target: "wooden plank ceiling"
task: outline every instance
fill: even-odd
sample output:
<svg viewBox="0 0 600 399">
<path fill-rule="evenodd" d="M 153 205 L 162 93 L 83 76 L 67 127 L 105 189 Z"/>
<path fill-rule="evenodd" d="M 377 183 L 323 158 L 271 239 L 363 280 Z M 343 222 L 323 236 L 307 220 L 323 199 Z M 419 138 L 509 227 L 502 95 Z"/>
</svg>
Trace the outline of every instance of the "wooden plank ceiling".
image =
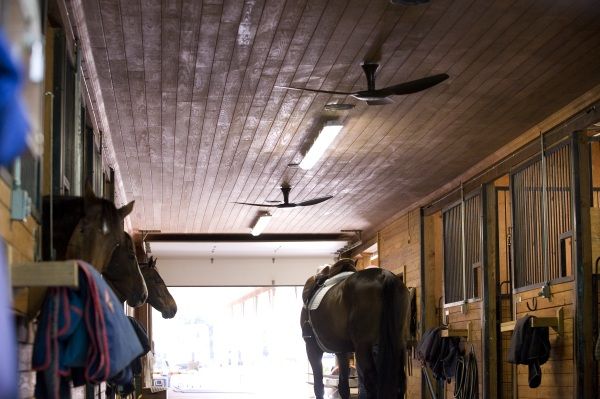
<svg viewBox="0 0 600 399">
<path fill-rule="evenodd" d="M 429 4 L 412 7 L 393 5 L 387 0 L 164 0 L 71 0 L 69 7 L 84 56 L 86 83 L 94 93 L 94 109 L 110 136 L 127 200 L 136 199 L 133 227 L 141 229 L 158 229 L 164 232 L 247 233 L 261 208 L 237 204 L 233 201 L 258 202 L 281 199 L 280 185 L 287 181 L 292 187 L 291 202 L 332 195 L 333 199 L 311 207 L 272 210 L 273 219 L 266 233 L 336 233 L 343 229 L 371 229 L 457 176 L 529 128 L 600 83 L 600 8 L 595 0 L 515 0 L 493 1 L 469 0 L 432 0 Z M 275 85 L 291 85 L 317 89 L 351 91 L 367 89 L 360 63 L 378 60 L 377 88 L 439 73 L 449 73 L 450 79 L 426 91 L 394 98 L 395 104 L 372 107 L 351 97 L 278 89 Z M 338 119 L 345 127 L 321 161 L 309 171 L 287 166 L 300 161 L 308 143 L 327 119 Z M 331 101 L 356 104 L 354 109 L 334 112 L 323 110 Z"/>
</svg>

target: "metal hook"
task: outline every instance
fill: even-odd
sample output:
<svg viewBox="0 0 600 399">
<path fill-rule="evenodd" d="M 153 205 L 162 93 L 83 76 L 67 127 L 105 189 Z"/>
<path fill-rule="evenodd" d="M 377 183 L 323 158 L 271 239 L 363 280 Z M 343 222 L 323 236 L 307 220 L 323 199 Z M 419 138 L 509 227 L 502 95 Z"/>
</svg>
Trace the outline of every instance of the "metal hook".
<svg viewBox="0 0 600 399">
<path fill-rule="evenodd" d="M 537 309 L 538 304 L 537 303 L 537 297 L 532 297 L 533 307 L 534 305 L 533 310 L 529 305 L 529 301 L 526 302 L 527 309 L 530 311 L 536 311 Z"/>
</svg>

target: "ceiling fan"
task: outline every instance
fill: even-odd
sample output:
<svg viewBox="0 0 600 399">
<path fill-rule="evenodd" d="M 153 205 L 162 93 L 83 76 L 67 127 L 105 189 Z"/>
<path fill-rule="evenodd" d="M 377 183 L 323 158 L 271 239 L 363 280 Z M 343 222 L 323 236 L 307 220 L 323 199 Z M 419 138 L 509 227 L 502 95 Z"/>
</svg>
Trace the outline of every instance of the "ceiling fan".
<svg viewBox="0 0 600 399">
<path fill-rule="evenodd" d="M 282 185 L 281 190 L 283 194 L 283 201 L 267 201 L 267 204 L 252 203 L 242 202 L 234 202 L 238 204 L 265 207 L 288 208 L 300 206 L 309 206 L 318 204 L 327 200 L 333 198 L 333 196 L 327 196 L 313 199 L 297 203 L 289 203 L 289 194 L 291 190 L 291 187 L 287 185 Z"/>
<path fill-rule="evenodd" d="M 368 105 L 381 105 L 393 103 L 393 100 L 389 97 L 393 95 L 403 95 L 415 93 L 429 88 L 438 84 L 447 79 L 450 76 L 444 73 L 430 76 L 415 80 L 401 83 L 379 89 L 375 89 L 375 73 L 379 67 L 379 64 L 375 63 L 366 62 L 361 65 L 366 76 L 367 82 L 367 90 L 355 92 L 345 92 L 293 87 L 291 86 L 274 86 L 280 88 L 294 90 L 301 90 L 319 93 L 345 95 L 349 95 L 359 100 L 366 101 Z"/>
</svg>

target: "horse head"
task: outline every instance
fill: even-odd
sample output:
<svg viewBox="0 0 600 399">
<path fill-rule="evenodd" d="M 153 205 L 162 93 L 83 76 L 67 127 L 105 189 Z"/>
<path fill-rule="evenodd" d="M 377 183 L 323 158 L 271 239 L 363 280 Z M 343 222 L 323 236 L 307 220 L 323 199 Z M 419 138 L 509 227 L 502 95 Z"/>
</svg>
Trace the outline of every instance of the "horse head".
<svg viewBox="0 0 600 399">
<path fill-rule="evenodd" d="M 133 201 L 119 209 L 110 201 L 97 197 L 88 183 L 83 200 L 83 212 L 68 241 L 65 257 L 67 259 L 81 259 L 91 264 L 100 272 L 104 271 L 109 262 L 114 251 L 123 240 L 124 230 L 124 218 L 132 211 L 134 203 Z"/>
<path fill-rule="evenodd" d="M 145 303 L 148 297 L 148 290 L 137 261 L 133 240 L 129 234 L 125 233 L 122 241 L 115 250 L 109 263 L 102 274 L 105 279 L 109 284 L 121 302 L 127 301 L 127 304 L 132 307 L 138 307 Z"/>
<path fill-rule="evenodd" d="M 160 312 L 161 312 L 163 318 L 168 319 L 173 318 L 177 311 L 177 306 L 175 301 L 168 290 L 156 267 L 156 258 L 150 257 L 147 263 L 141 263 L 140 268 L 148 289 L 148 296 L 147 303 Z"/>
</svg>

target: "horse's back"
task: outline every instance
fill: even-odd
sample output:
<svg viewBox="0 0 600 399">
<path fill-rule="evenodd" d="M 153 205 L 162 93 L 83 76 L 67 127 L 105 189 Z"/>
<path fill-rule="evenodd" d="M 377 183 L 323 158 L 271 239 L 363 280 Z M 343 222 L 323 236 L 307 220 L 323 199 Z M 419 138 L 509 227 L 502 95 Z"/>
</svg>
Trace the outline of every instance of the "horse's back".
<svg viewBox="0 0 600 399">
<path fill-rule="evenodd" d="M 376 343 L 379 339 L 380 319 L 384 308 L 392 306 L 401 314 L 400 320 L 404 320 L 408 303 L 409 292 L 400 278 L 388 270 L 379 268 L 372 268 L 359 271 L 350 277 L 346 283 L 345 292 L 349 322 L 349 326 L 352 332 L 354 341 Z M 398 328 L 404 329 L 406 323 L 402 322 Z M 386 283 L 390 284 L 387 292 L 384 288 Z M 406 334 L 402 332 L 402 337 Z"/>
</svg>

